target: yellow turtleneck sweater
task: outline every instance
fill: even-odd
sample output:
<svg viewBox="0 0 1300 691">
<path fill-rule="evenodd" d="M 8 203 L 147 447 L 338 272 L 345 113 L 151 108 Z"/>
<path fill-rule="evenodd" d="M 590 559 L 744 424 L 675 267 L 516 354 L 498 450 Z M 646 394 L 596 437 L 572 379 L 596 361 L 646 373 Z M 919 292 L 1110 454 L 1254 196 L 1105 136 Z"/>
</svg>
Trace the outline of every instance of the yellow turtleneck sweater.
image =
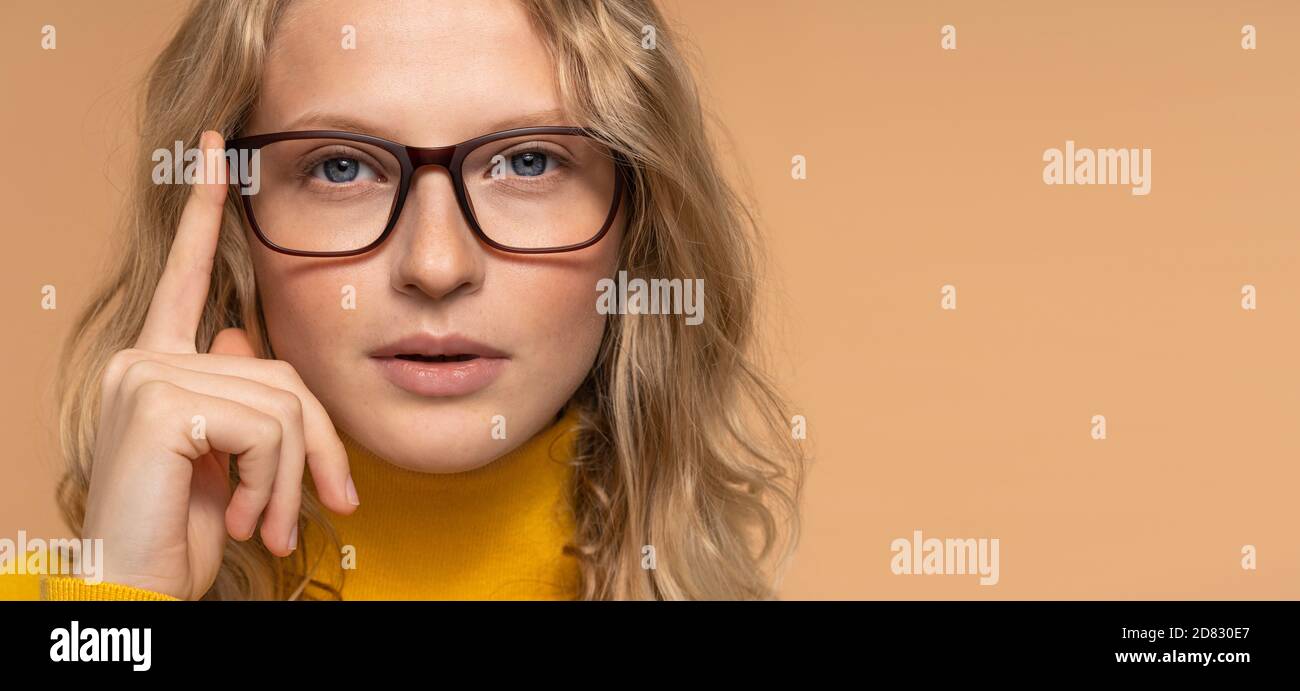
<svg viewBox="0 0 1300 691">
<path fill-rule="evenodd" d="M 558 421 L 513 451 L 478 469 L 454 474 L 420 473 L 393 466 L 343 435 L 361 504 L 351 516 L 328 515 L 343 546 L 344 583 L 342 593 L 344 600 L 575 599 L 579 591 L 578 560 L 562 551 L 575 534 L 570 498 L 576 413 L 569 409 Z M 48 575 L 0 575 L 0 600 L 142 600 L 175 599 L 162 594 L 114 583 L 87 584 L 75 577 Z M 309 536 L 306 543 L 319 555 L 323 543 Z"/>
</svg>

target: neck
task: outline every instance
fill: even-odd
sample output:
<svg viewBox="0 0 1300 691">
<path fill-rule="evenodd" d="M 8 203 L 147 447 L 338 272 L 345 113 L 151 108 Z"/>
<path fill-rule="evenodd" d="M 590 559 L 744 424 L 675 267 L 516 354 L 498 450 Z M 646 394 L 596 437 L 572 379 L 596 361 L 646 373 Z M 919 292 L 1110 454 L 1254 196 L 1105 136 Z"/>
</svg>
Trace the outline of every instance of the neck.
<svg viewBox="0 0 1300 691">
<path fill-rule="evenodd" d="M 565 553 L 565 546 L 572 541 L 574 527 L 571 506 L 573 444 L 578 416 L 571 409 L 522 445 L 479 469 L 449 474 L 422 473 L 394 466 L 344 434 L 343 438 L 362 505 L 349 517 L 329 515 L 344 548 L 344 599 L 565 599 L 577 595 L 577 559 Z M 355 558 L 348 569 L 349 545 Z"/>
</svg>

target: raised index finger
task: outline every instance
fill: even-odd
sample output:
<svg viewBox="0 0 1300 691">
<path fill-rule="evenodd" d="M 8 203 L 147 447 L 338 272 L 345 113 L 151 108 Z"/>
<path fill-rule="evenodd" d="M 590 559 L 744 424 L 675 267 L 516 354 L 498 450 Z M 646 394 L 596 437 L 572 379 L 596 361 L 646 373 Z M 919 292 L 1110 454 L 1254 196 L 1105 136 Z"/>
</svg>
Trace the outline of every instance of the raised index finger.
<svg viewBox="0 0 1300 691">
<path fill-rule="evenodd" d="M 202 158 L 198 182 L 191 185 L 190 193 L 177 228 L 164 271 L 155 290 L 142 332 L 136 344 L 137 348 L 158 352 L 196 353 L 196 335 L 208 294 L 227 190 L 227 173 L 223 152 L 224 142 L 219 132 L 204 131 L 200 139 Z"/>
</svg>

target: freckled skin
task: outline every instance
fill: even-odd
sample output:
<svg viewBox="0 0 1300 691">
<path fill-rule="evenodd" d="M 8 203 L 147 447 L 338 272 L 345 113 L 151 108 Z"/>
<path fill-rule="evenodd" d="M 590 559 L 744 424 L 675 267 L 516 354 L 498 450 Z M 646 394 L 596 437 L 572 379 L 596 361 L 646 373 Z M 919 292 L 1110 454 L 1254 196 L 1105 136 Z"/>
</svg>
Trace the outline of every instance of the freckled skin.
<svg viewBox="0 0 1300 691">
<path fill-rule="evenodd" d="M 446 171 L 427 167 L 416 176 L 398 224 L 384 244 L 370 253 L 347 259 L 300 258 L 274 253 L 248 234 L 270 338 L 277 357 L 292 363 L 342 431 L 395 465 L 427 472 L 457 472 L 482 466 L 516 447 L 549 424 L 593 366 L 606 318 L 595 310 L 596 281 L 615 272 L 624 223 L 623 214 L 601 242 L 578 252 L 533 256 L 500 253 L 479 242 L 462 218 Z M 552 63 L 522 8 L 508 0 L 462 0 L 431 3 L 388 0 L 322 0 L 293 5 L 273 38 L 258 104 L 246 134 L 282 131 L 310 110 L 337 113 L 376 124 L 374 134 L 415 146 L 445 146 L 492 131 L 494 123 L 532 113 L 562 109 Z M 398 388 L 381 376 L 368 355 L 372 350 L 416 331 L 460 334 L 508 353 L 510 361 L 492 385 L 465 397 L 422 398 Z M 506 417 L 507 440 L 492 439 L 492 418 Z M 356 28 L 356 49 L 341 48 L 344 25 Z M 355 287 L 356 310 L 343 310 L 344 286 Z"/>
</svg>

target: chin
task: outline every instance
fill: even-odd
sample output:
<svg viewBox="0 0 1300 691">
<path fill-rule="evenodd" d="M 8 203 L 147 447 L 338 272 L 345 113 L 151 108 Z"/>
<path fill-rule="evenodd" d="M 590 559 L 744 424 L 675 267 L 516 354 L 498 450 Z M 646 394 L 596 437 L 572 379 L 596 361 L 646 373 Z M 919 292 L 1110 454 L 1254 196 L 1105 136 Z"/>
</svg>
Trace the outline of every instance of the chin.
<svg viewBox="0 0 1300 691">
<path fill-rule="evenodd" d="M 512 444 L 506 449 L 508 442 L 500 441 L 497 446 L 478 445 L 480 448 L 460 448 L 450 449 L 445 446 L 417 448 L 408 452 L 399 450 L 387 455 L 375 452 L 392 465 L 415 472 L 439 474 L 450 474 L 471 471 L 486 466 L 508 451 L 517 448 L 518 444 Z"/>
<path fill-rule="evenodd" d="M 504 407 L 467 405 L 463 403 L 458 409 L 454 401 L 447 401 L 436 409 L 374 414 L 364 410 L 361 424 L 352 426 L 356 431 L 346 430 L 353 439 L 394 466 L 425 473 L 457 473 L 477 469 L 518 448 L 544 427 L 549 417 L 533 422 Z M 493 438 L 493 417 L 496 413 L 507 417 L 506 438 Z M 490 408 L 501 412 L 495 413 L 485 412 Z M 369 410 L 383 410 L 378 406 Z"/>
</svg>

